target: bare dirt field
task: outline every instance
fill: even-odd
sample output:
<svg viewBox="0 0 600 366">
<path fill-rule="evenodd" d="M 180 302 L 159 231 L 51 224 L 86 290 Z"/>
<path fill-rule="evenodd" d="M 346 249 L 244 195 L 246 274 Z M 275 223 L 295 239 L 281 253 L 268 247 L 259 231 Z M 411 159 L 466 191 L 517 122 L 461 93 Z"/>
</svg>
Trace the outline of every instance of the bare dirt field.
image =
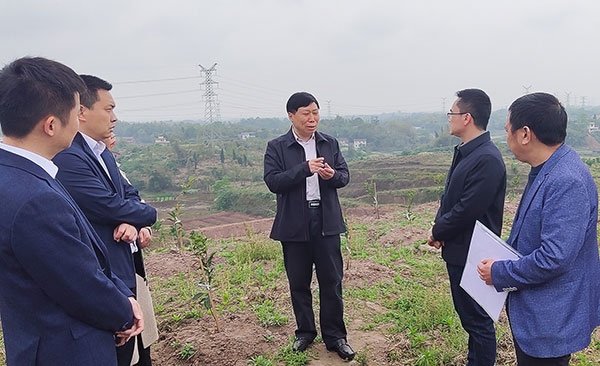
<svg viewBox="0 0 600 366">
<path fill-rule="evenodd" d="M 265 290 L 257 285 L 242 296 L 241 301 L 248 304 L 259 304 L 266 300 L 272 301 L 281 314 L 289 319 L 287 323 L 279 325 L 265 325 L 260 323 L 253 306 L 240 307 L 238 311 L 224 310 L 219 318 L 222 330 L 218 332 L 213 318 L 208 314 L 176 321 L 167 316 L 158 317 L 161 334 L 159 341 L 152 348 L 152 357 L 156 365 L 204 365 L 227 366 L 266 365 L 302 365 L 307 363 L 290 363 L 286 360 L 275 363 L 252 363 L 253 358 L 262 355 L 275 355 L 288 345 L 295 329 L 295 325 L 285 273 L 281 273 Z M 364 361 L 343 362 L 335 353 L 328 352 L 322 342 L 316 342 L 309 349 L 311 360 L 308 365 L 318 366 L 333 365 L 414 365 L 417 359 L 411 355 L 411 344 L 415 344 L 406 332 L 389 332 L 389 324 L 374 323 L 372 319 L 391 310 L 378 297 L 368 298 L 361 294 L 386 283 L 391 283 L 411 272 L 411 265 L 395 258 L 389 264 L 382 264 L 380 260 L 366 256 L 351 259 L 349 267 L 345 269 L 343 286 L 346 292 L 354 292 L 345 301 L 345 315 L 348 331 L 348 339 L 352 346 L 364 356 Z M 422 223 L 406 225 L 402 223 L 406 213 L 405 208 L 398 206 L 383 206 L 380 210 L 380 219 L 375 218 L 373 207 L 347 208 L 345 212 L 351 225 L 364 228 L 370 242 L 381 248 L 412 247 L 426 238 L 429 223 L 437 209 L 437 202 L 416 206 L 412 212 L 423 217 Z M 232 237 L 247 237 L 248 233 L 266 238 L 272 219 L 261 219 L 241 214 L 225 212 L 184 222 L 186 227 L 200 231 L 217 243 L 215 262 L 226 264 L 227 260 L 217 248 L 226 248 Z M 150 279 L 161 284 L 178 277 L 183 280 L 196 281 L 200 261 L 190 251 L 174 252 L 155 252 L 147 256 L 146 265 Z M 507 344 L 499 348 L 499 365 L 510 365 L 513 360 L 508 341 L 500 339 Z M 460 353 L 450 362 L 443 364 L 454 365 L 465 364 L 465 354 Z M 512 217 L 516 208 L 516 202 L 507 202 L 506 213 Z M 182 345 L 192 345 L 193 352 L 184 355 Z M 272 270 L 275 264 L 263 261 L 263 269 Z M 434 249 L 426 246 L 419 246 L 418 250 L 434 253 Z M 313 289 L 317 290 L 317 281 L 313 278 Z M 170 300 L 174 301 L 177 295 L 173 292 Z M 446 280 L 443 276 L 439 280 L 443 285 Z M 318 305 L 315 305 L 315 313 L 318 318 Z"/>
</svg>

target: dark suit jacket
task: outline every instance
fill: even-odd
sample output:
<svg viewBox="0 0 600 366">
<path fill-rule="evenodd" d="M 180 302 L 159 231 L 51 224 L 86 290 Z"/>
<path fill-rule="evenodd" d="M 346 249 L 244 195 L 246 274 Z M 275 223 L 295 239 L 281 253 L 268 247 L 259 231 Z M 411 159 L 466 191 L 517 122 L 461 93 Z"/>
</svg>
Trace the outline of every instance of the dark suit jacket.
<svg viewBox="0 0 600 366">
<path fill-rule="evenodd" d="M 125 242 L 116 242 L 113 238 L 114 229 L 120 224 L 125 222 L 138 228 L 151 225 L 156 221 L 156 210 L 152 207 L 141 202 L 140 198 L 137 192 L 122 176 L 111 153 L 107 150 L 102 154 L 110 174 L 109 178 L 81 134 L 77 132 L 71 147 L 59 153 L 53 160 L 59 168 L 57 178 L 69 191 L 107 247 L 114 273 L 130 288 L 136 288 L 134 263 L 129 244 Z"/>
<path fill-rule="evenodd" d="M 432 231 L 434 239 L 445 241 L 445 245 L 442 250 L 442 256 L 448 264 L 464 266 L 476 220 L 480 221 L 497 235 L 501 234 L 503 211 L 506 187 L 506 170 L 501 154 L 490 138 L 489 132 L 486 132 L 461 147 L 456 147 L 452 164 L 447 177 L 445 189 L 440 201 L 440 205 Z"/>
<path fill-rule="evenodd" d="M 22 157 L 0 149 L 0 201 L 2 205 L 0 212 L 0 310 L 8 365 L 30 366 L 39 365 L 117 365 L 113 333 L 132 326 L 133 316 L 128 296 L 133 296 L 125 284 L 112 273 L 106 248 L 82 213 L 63 188 L 38 165 Z"/>
<path fill-rule="evenodd" d="M 581 350 L 590 344 L 590 336 L 595 327 L 600 325 L 600 316 L 598 309 L 600 302 L 600 264 L 597 241 L 598 197 L 596 185 L 587 167 L 574 150 L 563 144 L 545 163 L 526 195 L 521 198 L 521 206 L 515 218 L 508 242 L 524 256 L 518 261 L 496 261 L 492 267 L 492 279 L 497 291 L 509 290 L 508 307 L 512 332 L 521 349 L 530 356 L 545 358 L 561 356 Z"/>
<path fill-rule="evenodd" d="M 291 128 L 288 133 L 268 142 L 264 160 L 264 180 L 270 191 L 277 194 L 277 210 L 270 237 L 280 241 L 309 241 L 308 216 L 306 198 L 306 178 L 311 176 L 303 147 L 296 141 Z M 335 170 L 334 176 L 328 180 L 324 180 L 319 177 L 319 184 L 323 216 L 323 236 L 335 235 L 346 231 L 337 193 L 337 189 L 346 186 L 349 181 L 349 174 L 348 167 L 341 153 L 337 140 L 331 136 L 315 131 L 316 148 L 318 157 L 324 157 L 325 161 Z"/>
</svg>

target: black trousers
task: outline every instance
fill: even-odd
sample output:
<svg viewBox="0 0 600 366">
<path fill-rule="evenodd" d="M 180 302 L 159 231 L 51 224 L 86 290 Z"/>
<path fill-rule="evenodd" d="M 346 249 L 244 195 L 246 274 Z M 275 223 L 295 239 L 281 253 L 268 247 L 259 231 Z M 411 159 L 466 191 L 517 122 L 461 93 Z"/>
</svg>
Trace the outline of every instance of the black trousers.
<svg viewBox="0 0 600 366">
<path fill-rule="evenodd" d="M 118 366 L 129 366 L 131 362 L 133 356 L 134 348 L 134 339 L 132 338 L 124 345 L 120 347 L 117 347 L 117 356 Z M 134 365 L 141 366 L 151 366 L 152 364 L 150 353 L 150 345 L 146 348 L 142 348 L 142 342 L 141 335 L 138 335 L 137 338 L 138 343 L 138 347 L 139 361 Z"/>
<path fill-rule="evenodd" d="M 447 264 L 447 269 L 449 276 L 450 285 L 454 306 L 460 318 L 462 326 L 468 334 L 468 345 L 467 366 L 492 366 L 495 364 L 496 352 L 496 342 L 494 325 L 492 320 L 473 298 L 460 287 L 460 283 L 465 266 L 459 266 Z"/>
<path fill-rule="evenodd" d="M 342 282 L 343 272 L 343 262 L 340 249 L 340 235 L 322 236 L 322 225 L 321 208 L 308 208 L 309 216 L 310 240 L 306 242 L 282 242 L 284 261 L 289 283 L 292 303 L 297 325 L 296 337 L 313 340 L 317 334 L 312 303 L 311 283 L 314 264 L 319 285 L 320 311 L 320 324 L 323 341 L 328 348 L 338 339 L 346 339 L 347 334 L 343 318 Z"/>
<path fill-rule="evenodd" d="M 514 343 L 517 361 L 517 366 L 568 366 L 570 362 L 571 354 L 565 355 L 560 357 L 550 358 L 536 358 L 528 355 L 524 353 L 518 345 L 516 341 L 513 338 L 513 343 Z"/>
<path fill-rule="evenodd" d="M 118 366 L 130 366 L 135 346 L 135 340 L 136 339 L 132 338 L 121 347 L 116 347 L 117 358 Z M 137 336 L 138 347 L 139 361 L 134 365 L 143 366 L 151 366 L 152 364 L 150 354 L 150 347 L 143 348 L 141 334 Z M 129 289 L 135 294 L 137 293 L 135 288 Z"/>
</svg>

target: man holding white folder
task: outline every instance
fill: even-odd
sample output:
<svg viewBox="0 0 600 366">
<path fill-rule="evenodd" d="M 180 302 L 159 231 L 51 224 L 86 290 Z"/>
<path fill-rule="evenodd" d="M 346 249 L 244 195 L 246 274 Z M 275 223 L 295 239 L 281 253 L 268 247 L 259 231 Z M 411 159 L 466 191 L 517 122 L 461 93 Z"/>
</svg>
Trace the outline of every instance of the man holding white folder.
<svg viewBox="0 0 600 366">
<path fill-rule="evenodd" d="M 496 351 L 495 329 L 492 320 L 485 311 L 460 285 L 476 220 L 480 221 L 497 235 L 501 232 L 506 184 L 506 170 L 501 154 L 490 138 L 490 134 L 486 130 L 491 110 L 491 102 L 486 93 L 478 89 L 466 89 L 457 92 L 457 98 L 448 114 L 451 135 L 461 138 L 461 144 L 455 147 L 453 161 L 447 176 L 445 188 L 429 239 L 428 244 L 442 249 L 442 256 L 446 263 L 454 306 L 459 316 L 463 327 L 469 333 L 467 366 L 494 366 Z"/>
<path fill-rule="evenodd" d="M 595 183 L 588 169 L 576 152 L 566 145 L 567 114 L 556 97 L 545 93 L 532 93 L 519 98 L 511 104 L 506 125 L 507 144 L 517 159 L 531 165 L 531 173 L 514 220 L 508 243 L 523 256 L 519 260 L 505 261 L 484 259 L 478 268 L 481 278 L 498 291 L 508 291 L 507 311 L 511 325 L 518 366 L 568 365 L 572 353 L 589 346 L 591 333 L 600 324 L 598 310 L 600 302 L 600 264 L 597 241 L 598 197 Z"/>
</svg>

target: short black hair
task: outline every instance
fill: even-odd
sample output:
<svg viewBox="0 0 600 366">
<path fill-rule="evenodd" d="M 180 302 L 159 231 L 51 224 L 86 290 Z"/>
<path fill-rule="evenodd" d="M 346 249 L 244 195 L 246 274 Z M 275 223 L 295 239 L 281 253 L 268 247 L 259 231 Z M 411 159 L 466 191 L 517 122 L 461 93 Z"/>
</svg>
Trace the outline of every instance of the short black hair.
<svg viewBox="0 0 600 366">
<path fill-rule="evenodd" d="M 475 125 L 481 129 L 486 130 L 491 112 L 491 102 L 489 97 L 483 90 L 471 88 L 458 91 L 456 95 L 459 99 L 457 103 L 461 110 L 461 112 L 467 112 L 472 116 Z"/>
<path fill-rule="evenodd" d="M 81 99 L 81 104 L 90 109 L 92 108 L 95 103 L 99 100 L 98 90 L 103 90 L 110 91 L 113 85 L 106 81 L 95 76 L 82 74 L 80 76 L 83 80 L 87 88 L 87 92 L 82 94 Z"/>
<path fill-rule="evenodd" d="M 320 109 L 319 104 L 315 97 L 311 94 L 307 92 L 297 92 L 292 94 L 288 100 L 286 105 L 286 109 L 288 113 L 295 114 L 298 109 L 302 107 L 306 107 L 310 105 L 313 101 Z"/>
<path fill-rule="evenodd" d="M 53 115 L 59 118 L 64 125 L 68 122 L 69 114 L 75 106 L 75 93 L 82 94 L 86 89 L 82 79 L 70 68 L 58 62 L 40 57 L 23 57 L 12 62 L 0 70 L 0 125 L 4 135 L 17 138 L 22 138 L 28 136 L 39 121 L 49 115 Z"/>
<path fill-rule="evenodd" d="M 564 108 L 558 99 L 552 94 L 540 92 L 525 95 L 515 100 L 509 107 L 509 119 L 511 127 L 511 133 L 527 125 L 538 139 L 544 144 L 548 146 L 554 146 L 564 142 L 566 138 L 566 134 L 568 117 Z"/>
</svg>

